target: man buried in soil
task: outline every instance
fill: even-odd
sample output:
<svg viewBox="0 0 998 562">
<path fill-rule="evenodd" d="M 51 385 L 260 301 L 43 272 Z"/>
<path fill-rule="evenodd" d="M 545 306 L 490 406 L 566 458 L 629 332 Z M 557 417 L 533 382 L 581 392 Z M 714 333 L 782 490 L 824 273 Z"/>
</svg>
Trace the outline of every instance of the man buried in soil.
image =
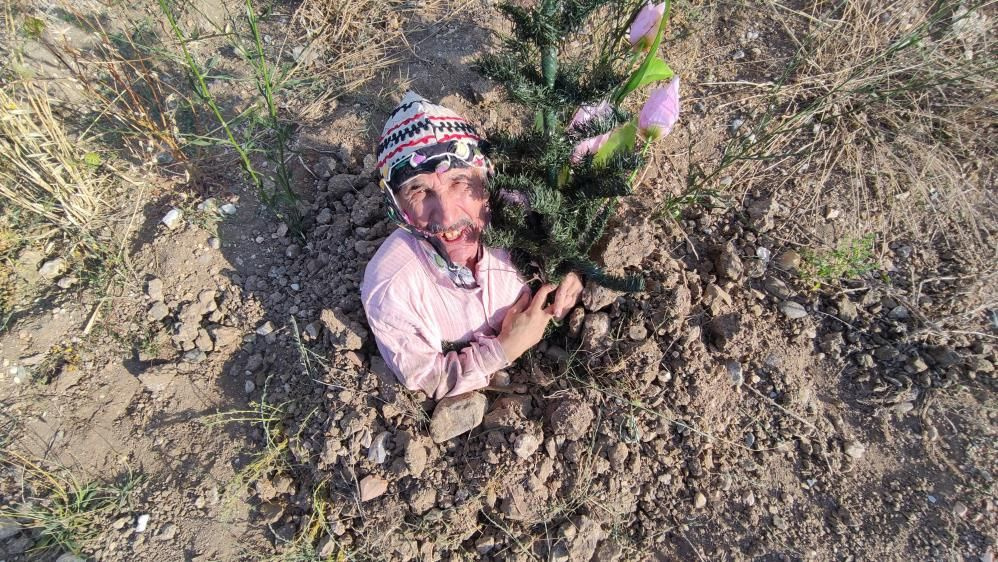
<svg viewBox="0 0 998 562">
<path fill-rule="evenodd" d="M 533 297 L 504 250 L 484 247 L 480 237 L 489 217 L 487 183 L 491 165 L 480 149 L 481 138 L 465 119 L 410 92 L 390 114 L 377 147 L 378 166 L 390 216 L 400 227 L 386 239 L 367 266 L 361 289 L 362 302 L 382 357 L 406 387 L 421 390 L 437 400 L 488 386 L 493 375 L 540 341 L 549 319 L 564 317 L 577 301 L 583 285 L 577 275 L 568 275 L 560 286 L 544 285 Z M 553 304 L 545 306 L 550 293 L 554 292 Z"/>
</svg>

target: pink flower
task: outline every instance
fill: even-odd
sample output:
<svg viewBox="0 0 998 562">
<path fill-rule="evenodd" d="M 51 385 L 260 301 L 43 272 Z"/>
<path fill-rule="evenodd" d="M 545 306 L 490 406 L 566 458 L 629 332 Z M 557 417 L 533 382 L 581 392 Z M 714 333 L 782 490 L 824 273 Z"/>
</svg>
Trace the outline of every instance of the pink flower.
<svg viewBox="0 0 998 562">
<path fill-rule="evenodd" d="M 646 137 L 653 140 L 669 134 L 679 117 L 679 76 L 673 78 L 667 86 L 654 89 L 639 114 L 638 122 L 639 128 Z"/>
<path fill-rule="evenodd" d="M 573 164 L 579 164 L 588 154 L 596 154 L 600 148 L 604 145 L 612 133 L 612 131 L 604 134 L 586 139 L 580 142 L 576 145 L 570 158 Z"/>
<path fill-rule="evenodd" d="M 658 32 L 659 27 L 665 11 L 666 3 L 654 4 L 649 2 L 640 11 L 632 23 L 629 29 L 629 40 L 632 46 L 640 48 L 648 48 L 654 40 Z"/>
<path fill-rule="evenodd" d="M 606 99 L 595 105 L 583 105 L 577 110 L 567 128 L 571 130 L 588 122 L 594 119 L 603 117 L 608 115 L 612 112 L 612 108 Z"/>
</svg>

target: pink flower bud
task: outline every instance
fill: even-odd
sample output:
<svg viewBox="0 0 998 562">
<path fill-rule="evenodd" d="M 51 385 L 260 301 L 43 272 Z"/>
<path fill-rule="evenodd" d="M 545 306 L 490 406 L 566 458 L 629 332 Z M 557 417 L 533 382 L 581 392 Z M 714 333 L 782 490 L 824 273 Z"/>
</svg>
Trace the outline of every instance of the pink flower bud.
<svg viewBox="0 0 998 562">
<path fill-rule="evenodd" d="M 659 4 L 647 3 L 639 12 L 632 23 L 629 29 L 629 40 L 632 46 L 640 48 L 648 48 L 652 43 L 657 35 L 660 23 L 664 15 L 666 3 Z"/>
<path fill-rule="evenodd" d="M 667 86 L 654 89 L 639 114 L 638 122 L 639 128 L 646 138 L 653 140 L 669 134 L 679 117 L 679 76 L 673 78 Z"/>
<path fill-rule="evenodd" d="M 576 145 L 570 158 L 573 164 L 579 164 L 588 154 L 596 154 L 609 138 L 612 132 L 609 132 L 604 134 L 586 139 L 580 142 Z"/>
<path fill-rule="evenodd" d="M 609 103 L 605 99 L 598 104 L 594 105 L 583 105 L 577 110 L 567 128 L 571 130 L 588 122 L 594 119 L 605 117 L 611 113 L 612 109 Z"/>
</svg>

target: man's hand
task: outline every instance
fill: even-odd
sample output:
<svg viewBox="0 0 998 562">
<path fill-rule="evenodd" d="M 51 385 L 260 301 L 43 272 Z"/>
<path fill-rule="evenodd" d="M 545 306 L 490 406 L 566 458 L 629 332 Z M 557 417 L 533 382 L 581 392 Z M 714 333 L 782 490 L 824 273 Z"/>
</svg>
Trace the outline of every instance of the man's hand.
<svg viewBox="0 0 998 562">
<path fill-rule="evenodd" d="M 552 311 L 554 316 L 560 320 L 564 318 L 568 313 L 576 304 L 583 289 L 583 285 L 579 276 L 575 272 L 567 274 L 562 282 L 558 287 L 556 292 Z"/>
<path fill-rule="evenodd" d="M 544 305 L 550 293 L 555 290 L 556 285 L 543 285 L 532 298 L 527 291 L 507 310 L 498 339 L 508 361 L 513 362 L 542 339 L 546 325 L 553 316 L 553 305 L 545 308 Z"/>
</svg>

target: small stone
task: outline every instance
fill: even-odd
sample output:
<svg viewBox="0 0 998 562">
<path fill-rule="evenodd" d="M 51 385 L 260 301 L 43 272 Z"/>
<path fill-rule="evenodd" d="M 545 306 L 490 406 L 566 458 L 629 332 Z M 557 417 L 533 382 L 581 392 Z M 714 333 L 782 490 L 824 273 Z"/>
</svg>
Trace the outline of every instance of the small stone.
<svg viewBox="0 0 998 562">
<path fill-rule="evenodd" d="M 738 281 L 742 276 L 744 272 L 744 266 L 737 250 L 732 242 L 727 242 L 715 261 L 715 266 L 718 273 L 721 277 L 734 281 Z"/>
<path fill-rule="evenodd" d="M 214 343 L 206 329 L 198 329 L 198 336 L 195 340 L 195 344 L 200 351 L 207 353 L 214 350 Z"/>
<path fill-rule="evenodd" d="M 756 499 L 753 491 L 749 490 L 742 496 L 742 503 L 748 507 L 751 507 L 755 505 Z"/>
<path fill-rule="evenodd" d="M 219 212 L 223 215 L 230 216 L 236 214 L 237 210 L 237 206 L 231 203 L 227 203 L 219 207 Z"/>
<path fill-rule="evenodd" d="M 648 332 L 646 327 L 642 324 L 635 324 L 630 327 L 628 333 L 631 340 L 637 341 L 641 341 L 646 339 Z"/>
<path fill-rule="evenodd" d="M 793 250 L 788 250 L 779 254 L 773 263 L 776 267 L 782 270 L 789 271 L 796 270 L 800 264 L 801 259 L 799 254 Z"/>
<path fill-rule="evenodd" d="M 244 385 L 244 389 L 246 394 L 251 394 L 255 389 L 255 385 L 254 381 L 250 380 L 246 380 Z"/>
<path fill-rule="evenodd" d="M 706 496 L 702 492 L 697 492 L 694 499 L 694 507 L 697 509 L 701 509 L 705 507 L 707 502 Z"/>
<path fill-rule="evenodd" d="M 488 553 L 494 548 L 495 544 L 495 539 L 492 535 L 478 538 L 475 544 L 476 552 L 481 555 L 484 555 Z"/>
<path fill-rule="evenodd" d="M 910 314 L 909 310 L 903 305 L 899 305 L 889 310 L 888 316 L 890 319 L 899 320 L 904 320 L 909 318 Z"/>
<path fill-rule="evenodd" d="M 791 292 L 786 283 L 783 281 L 771 276 L 765 278 L 763 281 L 763 288 L 772 295 L 780 299 L 786 299 L 791 296 Z"/>
<path fill-rule="evenodd" d="M 83 558 L 70 553 L 64 553 L 57 558 L 54 562 L 85 562 L 87 561 Z"/>
<path fill-rule="evenodd" d="M 579 397 L 568 397 L 559 401 L 552 406 L 549 416 L 553 432 L 557 436 L 562 436 L 566 439 L 571 441 L 579 439 L 588 433 L 591 427 L 594 414 L 591 407 Z"/>
<path fill-rule="evenodd" d="M 217 250 L 221 248 L 221 242 L 219 238 L 215 237 L 212 237 L 208 239 L 207 243 L 210 248 Z"/>
<path fill-rule="evenodd" d="M 386 448 L 387 441 L 390 436 L 389 432 L 385 431 L 377 435 L 372 442 L 368 450 L 368 459 L 376 464 L 383 464 L 387 459 L 388 455 L 387 446 Z"/>
<path fill-rule="evenodd" d="M 145 531 L 148 525 L 150 518 L 150 514 L 142 514 L 137 517 L 135 529 L 136 533 L 141 533 Z"/>
<path fill-rule="evenodd" d="M 216 326 L 209 329 L 208 331 L 214 341 L 215 348 L 222 349 L 232 346 L 241 340 L 241 332 L 238 328 L 227 326 Z"/>
<path fill-rule="evenodd" d="M 171 523 L 168 523 L 162 527 L 158 536 L 157 535 L 157 539 L 163 541 L 168 541 L 172 540 L 175 536 L 177 532 L 177 528 L 175 524 Z"/>
<path fill-rule="evenodd" d="M 148 312 L 148 318 L 153 321 L 160 321 L 167 317 L 170 313 L 169 309 L 163 302 L 159 301 L 154 303 L 150 308 Z"/>
<path fill-rule="evenodd" d="M 274 326 L 272 322 L 268 321 L 259 326 L 256 330 L 256 334 L 260 336 L 266 336 L 274 332 Z"/>
<path fill-rule="evenodd" d="M 539 447 L 541 443 L 540 438 L 533 431 L 518 435 L 514 440 L 513 445 L 513 450 L 520 458 L 525 460 L 532 456 Z"/>
<path fill-rule="evenodd" d="M 18 534 L 21 530 L 21 526 L 12 518 L 5 517 L 0 519 L 0 542 Z"/>
<path fill-rule="evenodd" d="M 164 301 L 163 286 L 163 281 L 158 278 L 152 278 L 147 282 L 146 293 L 150 300 L 154 302 Z"/>
<path fill-rule="evenodd" d="M 64 289 L 68 289 L 75 285 L 79 280 L 77 277 L 71 276 L 67 276 L 59 279 L 56 284 L 59 288 Z"/>
<path fill-rule="evenodd" d="M 376 498 L 382 495 L 387 491 L 388 483 L 384 478 L 373 474 L 367 476 L 360 481 L 360 499 L 362 503 Z"/>
<path fill-rule="evenodd" d="M 744 382 L 744 375 L 742 371 L 742 367 L 738 361 L 730 360 L 725 363 L 725 368 L 733 386 L 740 387 Z"/>
<path fill-rule="evenodd" d="M 39 275 L 46 279 L 54 279 L 62 273 L 67 268 L 67 261 L 63 258 L 60 257 L 44 262 L 38 271 Z"/>
<path fill-rule="evenodd" d="M 968 511 L 968 507 L 964 503 L 957 501 L 953 507 L 953 514 L 958 517 L 963 518 L 967 515 Z"/>
<path fill-rule="evenodd" d="M 599 349 L 609 333 L 609 328 L 610 324 L 608 314 L 601 312 L 597 312 L 586 315 L 581 334 L 582 345 L 584 349 L 589 350 Z"/>
<path fill-rule="evenodd" d="M 207 357 L 206 353 L 200 349 L 194 349 L 184 353 L 182 357 L 183 361 L 194 364 L 204 361 Z"/>
<path fill-rule="evenodd" d="M 794 320 L 804 318 L 808 316 L 808 314 L 804 306 L 794 301 L 787 300 L 780 305 L 780 311 L 789 319 Z"/>
<path fill-rule="evenodd" d="M 435 443 L 441 443 L 467 432 L 480 425 L 484 417 L 487 405 L 487 398 L 481 393 L 473 392 L 458 396 L 445 398 L 439 401 L 433 413 L 430 424 L 430 435 Z"/>
<path fill-rule="evenodd" d="M 168 229 L 173 230 L 179 227 L 183 224 L 183 211 L 177 208 L 173 208 L 160 220 Z"/>
<path fill-rule="evenodd" d="M 854 439 L 851 439 L 845 442 L 844 450 L 845 454 L 854 459 L 862 459 L 866 452 L 866 448 L 864 444 Z"/>
</svg>

